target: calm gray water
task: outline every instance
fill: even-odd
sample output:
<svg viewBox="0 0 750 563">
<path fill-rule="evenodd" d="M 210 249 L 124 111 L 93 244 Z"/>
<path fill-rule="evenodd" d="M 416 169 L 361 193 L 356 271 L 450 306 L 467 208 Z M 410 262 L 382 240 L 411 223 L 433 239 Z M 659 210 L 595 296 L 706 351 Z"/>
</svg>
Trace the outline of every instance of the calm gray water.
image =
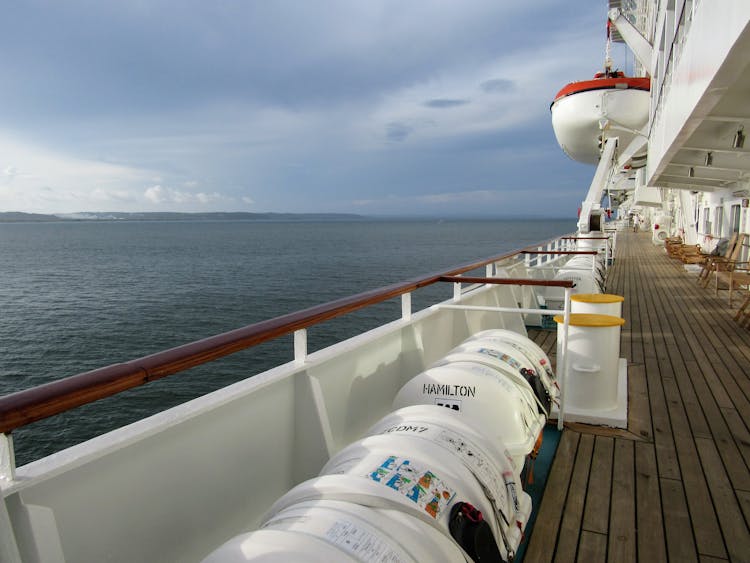
<svg viewBox="0 0 750 563">
<path fill-rule="evenodd" d="M 133 222 L 0 224 L 0 311 L 0 395 L 103 366 L 124 361 L 334 299 L 494 255 L 575 230 L 574 221 L 481 220 L 477 221 L 409 221 L 337 222 Z M 19 465 L 200 395 L 291 359 L 292 349 L 290 336 L 15 431 L 14 435 Z M 397 299 L 309 329 L 311 351 L 399 317 L 401 304 Z M 414 295 L 415 310 L 438 298 L 449 298 L 451 286 L 423 288 Z"/>
</svg>

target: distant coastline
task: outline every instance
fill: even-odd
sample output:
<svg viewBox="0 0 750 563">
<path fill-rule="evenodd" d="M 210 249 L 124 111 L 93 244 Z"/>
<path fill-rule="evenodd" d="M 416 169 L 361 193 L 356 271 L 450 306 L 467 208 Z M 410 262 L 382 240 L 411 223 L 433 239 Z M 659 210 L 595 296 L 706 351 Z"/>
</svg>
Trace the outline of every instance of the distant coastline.
<svg viewBox="0 0 750 563">
<path fill-rule="evenodd" d="M 89 222 L 96 221 L 100 222 L 147 221 L 349 221 L 366 220 L 364 216 L 355 214 L 335 213 L 267 213 L 233 212 L 186 213 L 172 212 L 93 212 L 62 214 L 45 214 L 14 212 L 0 212 L 0 223 L 35 222 L 59 222 L 66 221 Z"/>
<path fill-rule="evenodd" d="M 445 221 L 517 221 L 540 220 L 568 220 L 567 216 L 494 215 L 490 214 L 422 215 L 363 215 L 351 213 L 292 213 L 270 212 L 259 213 L 247 212 L 198 212 L 192 213 L 170 212 L 91 212 L 48 214 L 17 212 L 0 212 L 0 223 L 100 222 L 201 222 L 233 221 L 262 222 L 299 222 L 322 221 L 326 222 L 347 221 L 410 221 L 420 222 Z"/>
</svg>

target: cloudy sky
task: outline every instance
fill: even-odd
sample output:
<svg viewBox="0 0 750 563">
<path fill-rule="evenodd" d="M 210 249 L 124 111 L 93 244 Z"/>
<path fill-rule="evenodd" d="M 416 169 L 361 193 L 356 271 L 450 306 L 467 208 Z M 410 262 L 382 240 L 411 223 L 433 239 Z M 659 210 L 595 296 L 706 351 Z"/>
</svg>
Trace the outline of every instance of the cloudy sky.
<svg viewBox="0 0 750 563">
<path fill-rule="evenodd" d="M 441 0 L 242 0 L 211 2 L 194 0 L 58 1 L 23 0 L 4 4 L 0 52 L 0 211 L 67 213 L 85 211 L 209 211 L 350 212 L 366 214 L 438 215 L 467 214 L 571 216 L 585 194 L 594 168 L 568 160 L 555 143 L 548 107 L 555 93 L 568 81 L 587 79 L 603 65 L 605 0 Z"/>
</svg>

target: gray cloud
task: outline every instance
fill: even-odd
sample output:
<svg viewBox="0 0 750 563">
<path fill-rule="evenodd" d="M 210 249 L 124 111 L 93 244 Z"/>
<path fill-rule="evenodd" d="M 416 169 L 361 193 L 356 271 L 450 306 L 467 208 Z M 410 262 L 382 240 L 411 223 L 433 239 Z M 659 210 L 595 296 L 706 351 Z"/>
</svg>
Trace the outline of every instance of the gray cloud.
<svg viewBox="0 0 750 563">
<path fill-rule="evenodd" d="M 440 108 L 438 109 L 456 107 L 465 105 L 471 102 L 470 100 L 464 99 L 433 99 L 426 101 L 423 105 L 427 107 L 434 108 Z"/>
<path fill-rule="evenodd" d="M 480 85 L 481 89 L 485 92 L 489 93 L 493 93 L 508 92 L 515 90 L 515 85 L 513 81 L 506 79 L 492 79 L 484 82 Z"/>
<path fill-rule="evenodd" d="M 549 127 L 548 99 L 567 81 L 590 74 L 600 63 L 599 36 L 587 32 L 604 20 L 606 7 L 577 6 L 547 18 L 559 0 L 543 0 L 525 5 L 484 0 L 456 3 L 328 0 L 206 3 L 201 0 L 130 2 L 28 0 L 3 7 L 4 31 L 0 36 L 0 73 L 4 78 L 0 94 L 0 153 L 0 180 L 16 190 L 3 196 L 5 208 L 55 212 L 54 199 L 39 190 L 49 185 L 71 210 L 135 210 L 135 206 L 228 210 L 228 205 L 252 205 L 256 210 L 305 211 L 346 210 L 341 190 L 360 200 L 379 198 L 382 185 L 396 186 L 404 194 L 429 181 L 431 193 L 457 193 L 464 185 L 489 186 L 498 173 L 528 179 L 529 171 L 516 166 L 497 167 L 497 151 L 512 147 L 531 121 L 549 135 L 540 149 L 557 152 Z M 481 82 L 481 92 L 513 92 L 514 116 L 506 120 L 488 95 L 469 99 L 468 91 Z M 533 89 L 523 92 L 526 65 L 536 74 Z M 114 201 L 107 209 L 100 203 L 106 196 Z M 107 192 L 93 192 L 96 185 L 105 185 Z M 588 184 L 589 168 L 580 174 Z M 115 200 L 133 202 L 130 209 Z M 448 111 L 465 106 L 466 112 Z"/>
<path fill-rule="evenodd" d="M 386 136 L 388 140 L 398 142 L 404 141 L 413 131 L 413 127 L 404 123 L 392 122 L 386 125 Z"/>
</svg>

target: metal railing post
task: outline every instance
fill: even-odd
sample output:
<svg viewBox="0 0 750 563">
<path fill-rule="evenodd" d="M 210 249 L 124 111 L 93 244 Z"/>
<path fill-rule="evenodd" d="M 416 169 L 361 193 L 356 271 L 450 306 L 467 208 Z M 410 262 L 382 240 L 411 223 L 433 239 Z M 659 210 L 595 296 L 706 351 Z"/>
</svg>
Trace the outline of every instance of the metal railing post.
<svg viewBox="0 0 750 563">
<path fill-rule="evenodd" d="M 411 292 L 402 294 L 401 299 L 402 319 L 405 321 L 410 321 L 412 314 L 412 305 Z"/>
<path fill-rule="evenodd" d="M 11 481 L 15 479 L 15 459 L 12 434 L 8 433 L 2 433 L 0 436 L 0 479 Z M 1 497 L 0 502 L 2 502 Z"/>
<path fill-rule="evenodd" d="M 572 288 L 565 288 L 564 307 L 564 318 L 562 340 L 560 348 L 561 352 L 561 357 L 559 360 L 562 366 L 562 370 L 557 370 L 560 374 L 560 401 L 557 427 L 560 432 L 563 428 L 565 407 L 565 397 L 568 373 L 568 335 L 570 323 L 570 316 Z"/>
<path fill-rule="evenodd" d="M 294 332 L 294 360 L 296 364 L 304 364 L 307 357 L 307 329 L 300 329 L 295 331 Z"/>
</svg>

